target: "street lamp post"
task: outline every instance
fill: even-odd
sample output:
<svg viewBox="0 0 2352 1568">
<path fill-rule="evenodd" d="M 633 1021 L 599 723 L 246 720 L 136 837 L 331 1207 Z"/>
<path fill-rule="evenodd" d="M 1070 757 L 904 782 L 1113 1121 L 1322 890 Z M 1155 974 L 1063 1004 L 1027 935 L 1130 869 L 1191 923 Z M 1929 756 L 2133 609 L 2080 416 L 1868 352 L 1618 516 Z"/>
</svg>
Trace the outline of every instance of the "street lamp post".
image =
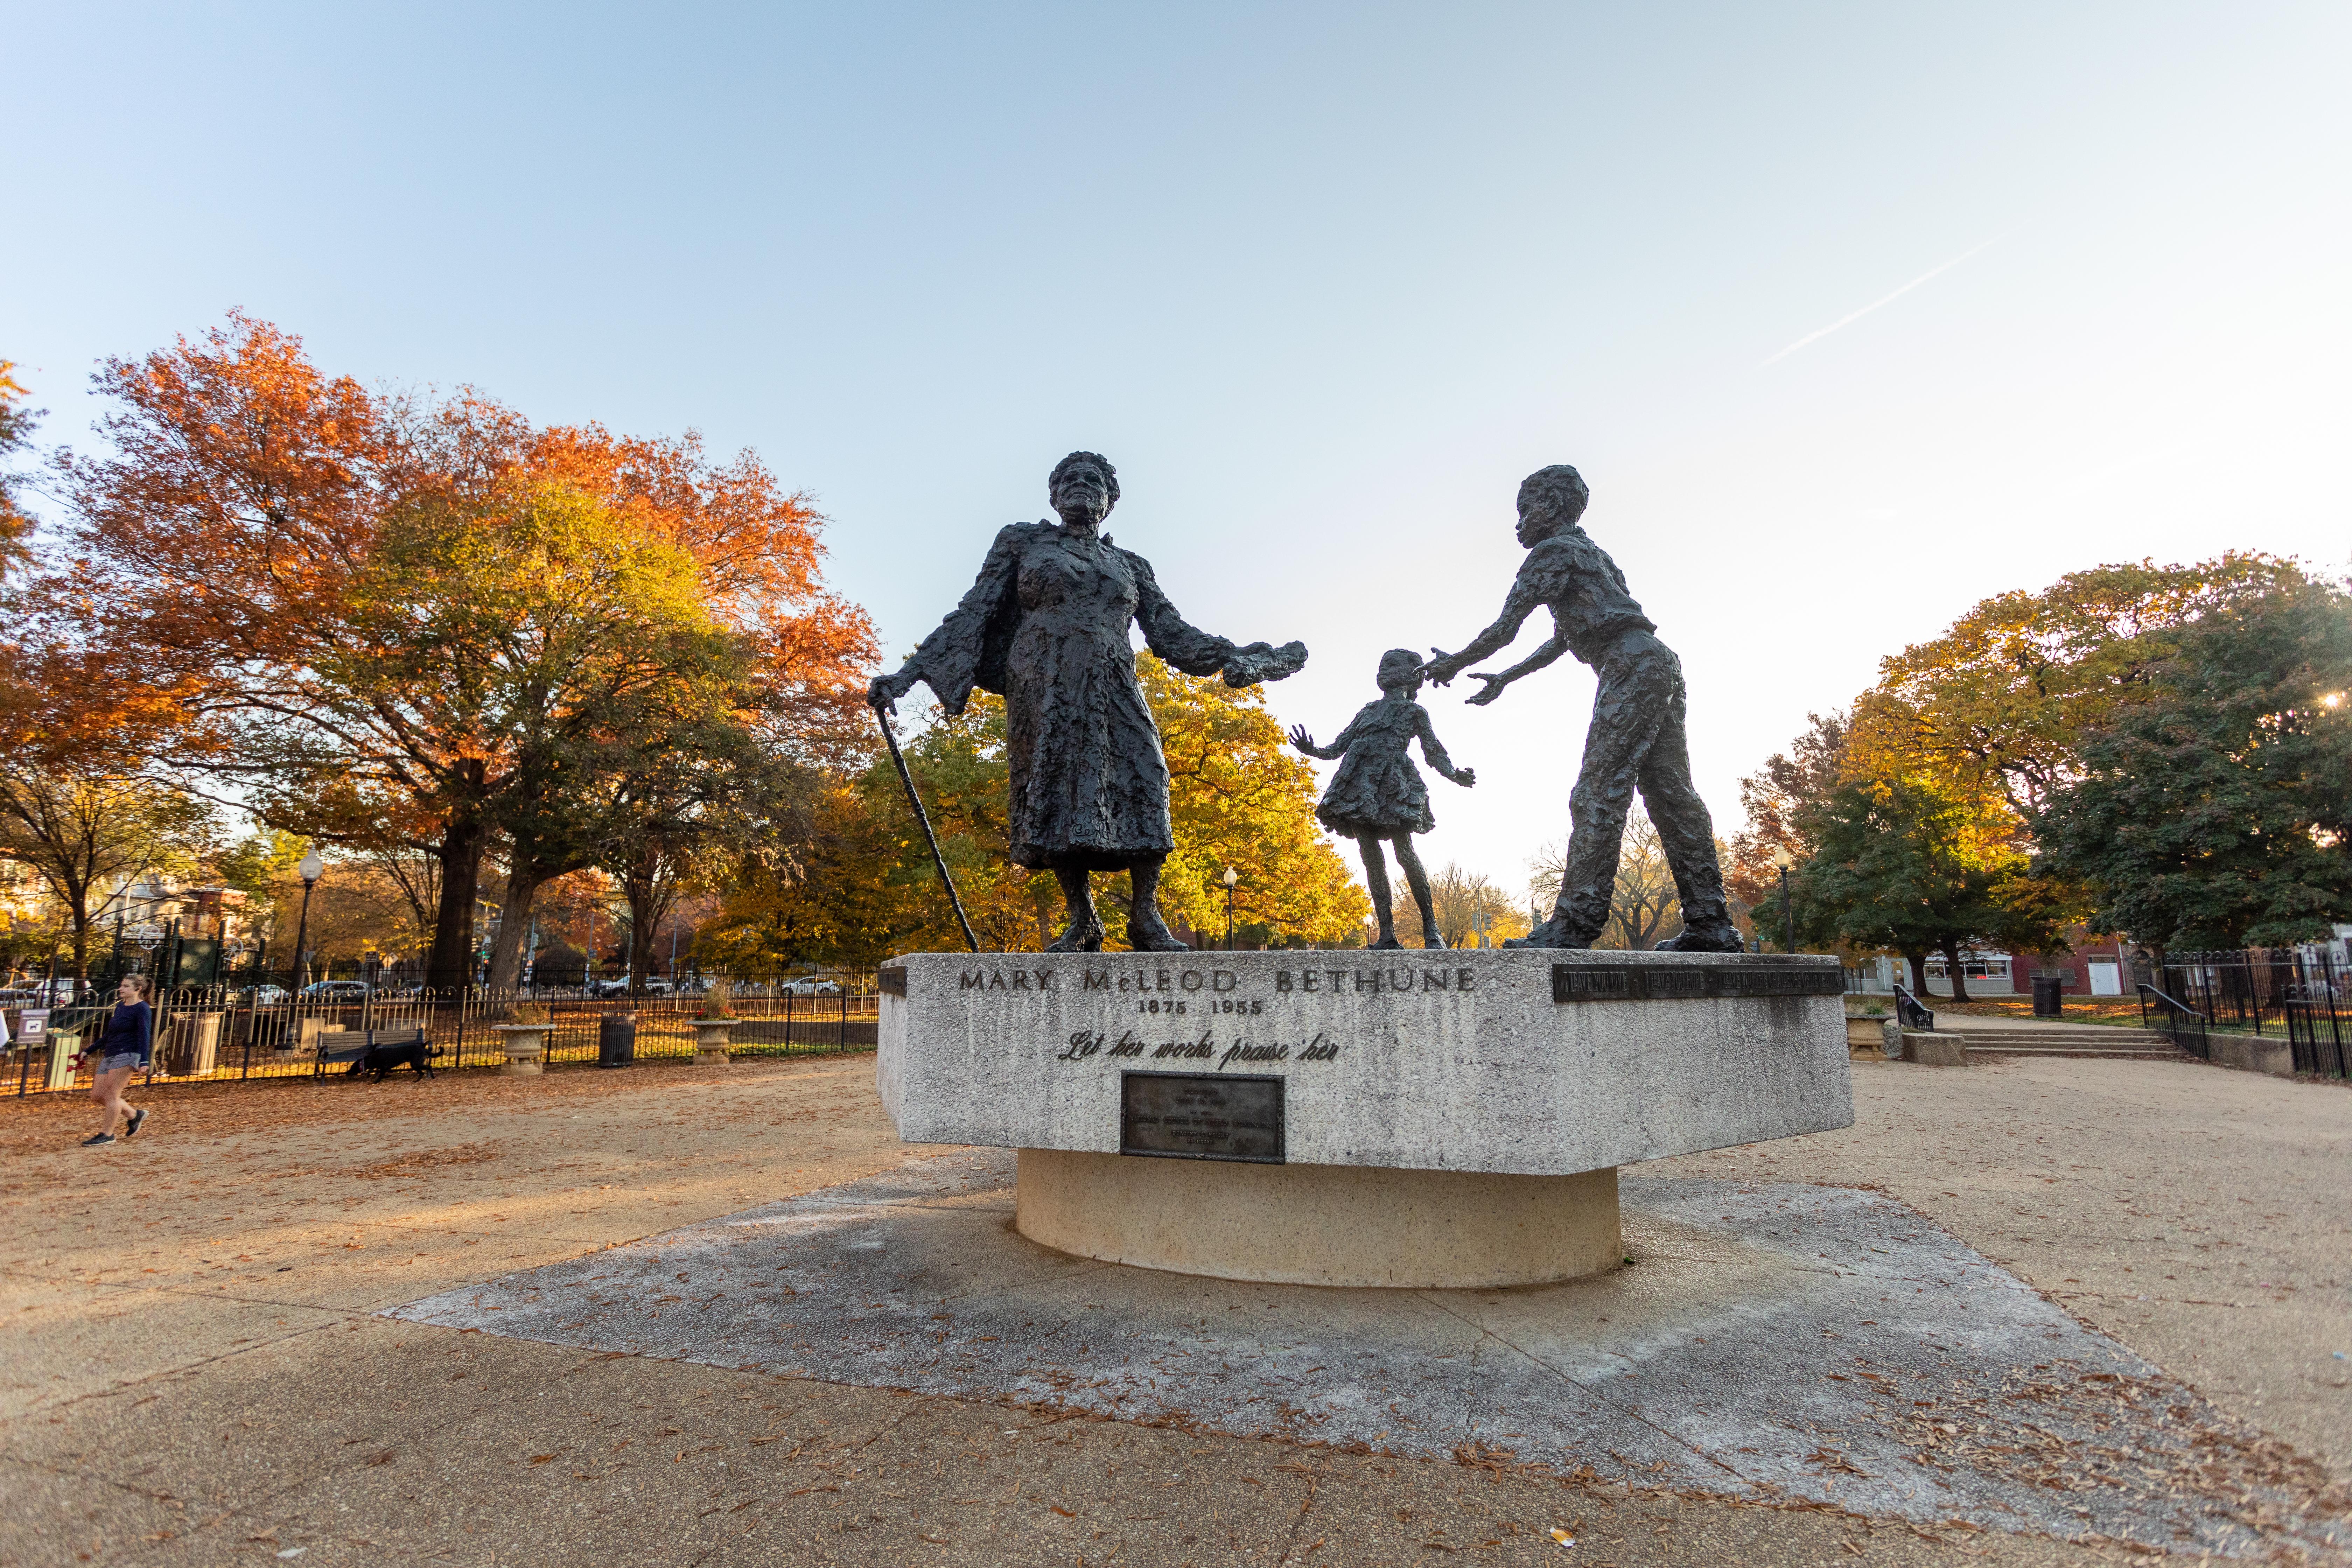
<svg viewBox="0 0 2352 1568">
<path fill-rule="evenodd" d="M 298 868 L 304 888 L 303 899 L 298 928 L 297 949 L 296 991 L 299 995 L 308 983 L 309 959 L 307 945 L 307 919 L 312 893 L 323 872 L 323 862 L 315 848 L 308 853 Z"/>
<path fill-rule="evenodd" d="M 1790 953 L 1795 952 L 1793 915 L 1788 864 L 1784 863 L 1778 868 L 1784 920 L 1784 951 Z"/>
<path fill-rule="evenodd" d="M 1227 894 L 1228 910 L 1227 952 L 1234 952 L 1234 898 L 1239 873 L 1229 865 L 1223 871 L 1222 879 Z"/>
</svg>

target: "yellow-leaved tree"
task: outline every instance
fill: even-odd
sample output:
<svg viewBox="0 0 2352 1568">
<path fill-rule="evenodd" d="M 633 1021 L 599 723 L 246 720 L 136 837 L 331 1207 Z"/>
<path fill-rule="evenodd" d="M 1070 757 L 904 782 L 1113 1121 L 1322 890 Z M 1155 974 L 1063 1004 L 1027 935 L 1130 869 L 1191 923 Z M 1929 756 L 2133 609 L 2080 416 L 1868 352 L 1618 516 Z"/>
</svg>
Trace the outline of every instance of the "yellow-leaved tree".
<svg viewBox="0 0 2352 1568">
<path fill-rule="evenodd" d="M 1359 942 L 1370 904 L 1313 816 L 1317 783 L 1312 770 L 1291 747 L 1259 688 L 1231 689 L 1217 677 L 1187 678 L 1147 652 L 1138 656 L 1138 675 L 1160 731 L 1171 774 L 1171 811 L 1176 848 L 1163 868 L 1160 897 L 1164 913 L 1206 934 L 1224 931 L 1227 903 L 1223 874 L 1227 866 L 1238 872 L 1233 900 L 1237 942 Z"/>
<path fill-rule="evenodd" d="M 1255 689 L 1233 690 L 1215 679 L 1186 679 L 1143 653 L 1137 669 L 1168 755 L 1174 848 L 1160 885 L 1164 915 L 1221 942 L 1225 930 L 1224 868 L 1234 867 L 1236 940 L 1248 944 L 1359 941 L 1369 904 L 1313 818 L 1314 779 Z M 703 962 L 743 973 L 770 973 L 806 963 L 868 964 L 897 952 L 961 950 L 962 939 L 898 777 L 886 755 L 876 754 L 862 773 L 839 778 L 824 798 L 807 849 L 748 863 L 697 946 Z M 1063 907 L 1052 876 L 1011 865 L 1006 856 L 1008 771 L 1003 700 L 976 690 L 961 716 L 932 710 L 923 731 L 905 742 L 904 753 L 979 942 L 989 951 L 1038 951 L 1058 932 Z M 1115 875 L 1097 878 L 1097 896 L 1113 949 L 1124 947 L 1128 879 Z"/>
</svg>

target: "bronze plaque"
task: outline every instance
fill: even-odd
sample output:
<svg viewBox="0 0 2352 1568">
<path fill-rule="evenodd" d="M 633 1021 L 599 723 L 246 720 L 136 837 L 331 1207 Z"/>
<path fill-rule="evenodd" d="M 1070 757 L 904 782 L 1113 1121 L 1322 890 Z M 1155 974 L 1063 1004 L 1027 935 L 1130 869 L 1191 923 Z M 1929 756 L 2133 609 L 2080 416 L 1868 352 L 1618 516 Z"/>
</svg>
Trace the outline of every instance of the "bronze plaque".
<svg viewBox="0 0 2352 1568">
<path fill-rule="evenodd" d="M 1788 964 L 1752 961 L 1740 965 L 1704 966 L 1629 963 L 1555 963 L 1552 968 L 1553 999 L 1559 1004 L 1601 1001 L 1841 995 L 1846 987 L 1842 969 L 1819 963 Z"/>
<path fill-rule="evenodd" d="M 1121 1148 L 1122 1154 L 1262 1163 L 1285 1163 L 1284 1079 L 1278 1077 L 1198 1075 L 1132 1071 L 1122 1074 Z"/>
</svg>

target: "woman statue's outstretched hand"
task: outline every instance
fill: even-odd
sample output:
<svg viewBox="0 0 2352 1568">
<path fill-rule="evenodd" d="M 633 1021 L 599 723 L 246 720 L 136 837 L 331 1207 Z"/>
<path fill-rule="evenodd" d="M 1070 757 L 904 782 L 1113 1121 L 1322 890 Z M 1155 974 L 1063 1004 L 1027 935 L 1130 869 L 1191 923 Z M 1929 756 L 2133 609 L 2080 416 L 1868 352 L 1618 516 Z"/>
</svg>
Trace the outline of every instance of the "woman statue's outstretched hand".
<svg viewBox="0 0 2352 1568">
<path fill-rule="evenodd" d="M 1312 738 L 1302 724 L 1293 725 L 1289 732 L 1290 742 L 1298 750 L 1310 755 L 1315 754 L 1317 749 Z"/>
<path fill-rule="evenodd" d="M 1474 787 L 1475 783 L 1475 770 L 1468 767 L 1458 767 L 1454 772 L 1452 777 L 1454 782 L 1462 787 Z"/>
</svg>

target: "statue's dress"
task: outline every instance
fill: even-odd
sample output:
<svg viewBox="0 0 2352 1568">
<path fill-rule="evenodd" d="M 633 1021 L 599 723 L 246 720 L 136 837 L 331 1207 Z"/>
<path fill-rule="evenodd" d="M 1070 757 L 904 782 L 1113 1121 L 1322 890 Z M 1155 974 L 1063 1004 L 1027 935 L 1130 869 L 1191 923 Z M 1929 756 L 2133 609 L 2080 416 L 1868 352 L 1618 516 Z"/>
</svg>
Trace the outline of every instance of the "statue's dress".
<svg viewBox="0 0 2352 1568">
<path fill-rule="evenodd" d="M 1401 833 L 1426 834 L 1435 826 L 1427 788 L 1408 751 L 1417 737 L 1433 766 L 1446 773 L 1451 760 L 1435 738 L 1427 712 L 1418 702 L 1381 700 L 1365 705 L 1339 735 L 1320 752 L 1344 759 L 1318 806 L 1316 816 L 1328 828 L 1351 838 L 1369 833 L 1388 838 Z"/>
<path fill-rule="evenodd" d="M 1008 712 L 1010 859 L 1024 867 L 1109 869 L 1165 858 L 1173 847 L 1168 802 L 1169 776 L 1158 731 L 1135 675 L 1129 626 L 1140 623 L 1150 649 L 1176 669 L 1197 677 L 1219 672 L 1234 687 L 1292 674 L 1306 662 L 1304 646 L 1237 645 L 1186 624 L 1161 591 L 1147 561 L 1098 537 L 1041 522 L 1012 524 L 1000 531 L 971 591 L 915 653 L 907 668 L 925 680 L 950 713 L 961 713 L 974 685 L 1004 696 Z"/>
</svg>

